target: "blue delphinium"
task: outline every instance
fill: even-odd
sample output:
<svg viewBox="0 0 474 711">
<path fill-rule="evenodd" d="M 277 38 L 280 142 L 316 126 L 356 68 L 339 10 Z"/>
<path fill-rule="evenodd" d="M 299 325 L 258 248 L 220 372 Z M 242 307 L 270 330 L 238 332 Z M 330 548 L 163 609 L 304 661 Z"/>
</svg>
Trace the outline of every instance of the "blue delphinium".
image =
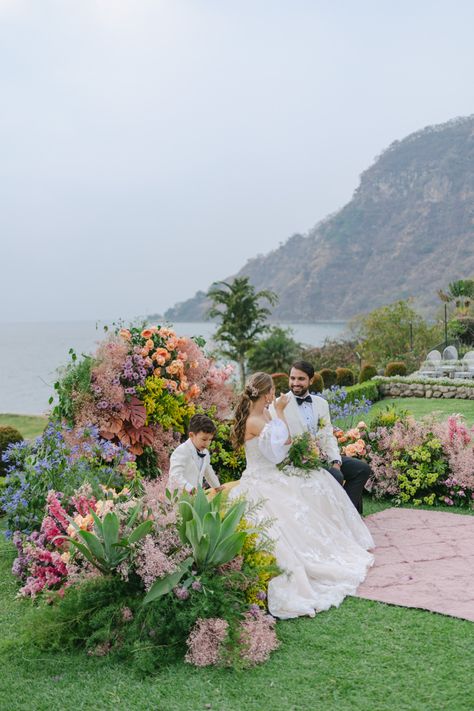
<svg viewBox="0 0 474 711">
<path fill-rule="evenodd" d="M 367 414 L 372 406 L 372 402 L 365 397 L 359 398 L 352 398 L 344 387 L 336 386 L 336 385 L 323 391 L 322 395 L 328 402 L 330 413 L 332 423 L 344 429 L 348 429 L 355 424 L 355 419 L 360 417 L 363 414 Z"/>
<path fill-rule="evenodd" d="M 53 490 L 69 495 L 86 482 L 97 488 L 101 484 L 114 488 L 121 488 L 125 481 L 119 467 L 134 459 L 121 445 L 116 445 L 100 437 L 97 427 L 92 426 L 75 433 L 76 444 L 71 446 L 66 440 L 65 435 L 66 431 L 58 422 L 50 422 L 40 437 L 31 442 L 24 441 L 10 445 L 3 454 L 3 460 L 7 466 L 4 489 L 0 501 L 0 508 L 5 512 L 7 521 L 7 536 L 11 536 L 12 532 L 18 530 L 27 533 L 39 528 L 43 518 L 48 491 Z"/>
</svg>

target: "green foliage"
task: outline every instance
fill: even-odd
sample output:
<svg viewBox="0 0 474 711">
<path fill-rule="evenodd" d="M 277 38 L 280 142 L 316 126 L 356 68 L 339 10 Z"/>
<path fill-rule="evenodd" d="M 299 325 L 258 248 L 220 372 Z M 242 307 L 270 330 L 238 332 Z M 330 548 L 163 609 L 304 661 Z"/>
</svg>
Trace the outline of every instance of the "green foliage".
<svg viewBox="0 0 474 711">
<path fill-rule="evenodd" d="M 350 386 L 354 384 L 354 375 L 353 371 L 347 368 L 340 367 L 336 369 L 336 384 L 340 386 Z"/>
<path fill-rule="evenodd" d="M 404 376 L 407 375 L 407 367 L 405 363 L 400 361 L 394 361 L 388 363 L 385 369 L 384 374 L 385 377 L 390 377 L 398 375 Z"/>
<path fill-rule="evenodd" d="M 377 383 L 372 381 L 368 381 L 363 383 L 350 386 L 346 388 L 346 402 L 351 403 L 357 400 L 361 400 L 365 398 L 373 403 L 381 398 Z"/>
<path fill-rule="evenodd" d="M 474 279 L 463 279 L 450 282 L 447 293 L 441 290 L 437 291 L 440 298 L 443 302 L 449 303 L 454 302 L 459 314 L 466 315 L 472 302 L 474 299 Z"/>
<path fill-rule="evenodd" d="M 151 446 L 145 446 L 142 453 L 136 457 L 136 462 L 137 468 L 141 474 L 146 479 L 154 479 L 161 475 L 161 471 L 158 466 L 156 453 Z"/>
<path fill-rule="evenodd" d="M 372 417 L 370 421 L 370 429 L 375 430 L 379 427 L 386 427 L 390 429 L 399 421 L 408 419 L 408 410 L 399 409 L 399 408 L 392 404 L 387 404 L 384 409 L 379 409 Z"/>
<path fill-rule="evenodd" d="M 213 338 L 219 345 L 222 354 L 239 364 L 242 388 L 244 386 L 246 373 L 245 364 L 246 357 L 254 347 L 257 337 L 268 329 L 266 321 L 271 312 L 268 308 L 260 306 L 259 302 L 264 299 L 271 305 L 276 304 L 278 297 L 274 292 L 267 290 L 256 292 L 247 277 L 236 277 L 232 283 L 222 282 L 215 283 L 207 293 L 213 304 L 208 314 L 210 318 L 215 318 L 221 321 Z"/>
<path fill-rule="evenodd" d="M 25 620 L 23 628 L 27 640 L 40 649 L 62 653 L 66 650 L 72 650 L 84 647 L 92 652 L 99 644 L 109 645 L 112 640 L 120 635 L 123 625 L 121 611 L 123 606 L 135 608 L 141 591 L 117 576 L 98 576 L 79 584 L 67 588 L 62 599 L 58 598 L 54 604 L 41 603 L 39 607 L 33 608 Z"/>
<path fill-rule="evenodd" d="M 178 529 L 182 543 L 191 547 L 192 556 L 184 561 L 177 571 L 156 581 L 147 593 L 144 602 L 148 604 L 166 594 L 178 584 L 194 563 L 199 574 L 227 563 L 239 554 L 248 535 L 246 531 L 238 530 L 246 505 L 245 501 L 237 501 L 226 510 L 222 511 L 222 491 L 209 501 L 201 486 L 195 495 L 184 493 L 179 502 L 180 521 L 178 525 Z"/>
<path fill-rule="evenodd" d="M 154 376 L 147 377 L 143 386 L 137 388 L 137 393 L 142 401 L 146 411 L 146 424 L 153 423 L 158 423 L 162 426 L 164 430 L 173 430 L 184 434 L 188 422 L 190 417 L 194 412 L 194 405 L 187 403 L 184 393 L 170 393 L 165 386 L 165 379 Z"/>
<path fill-rule="evenodd" d="M 211 458 L 211 463 L 218 475 L 221 484 L 239 479 L 246 466 L 246 460 L 244 446 L 236 450 L 232 447 L 230 436 L 232 423 L 228 422 L 221 422 L 213 418 L 216 428 L 216 432 L 212 441 L 209 447 Z M 209 411 L 207 414 L 212 417 Z"/>
<path fill-rule="evenodd" d="M 416 369 L 434 343 L 438 343 L 442 336 L 439 326 L 430 326 L 424 320 L 410 305 L 408 301 L 398 301 L 392 304 L 378 308 L 368 314 L 352 319 L 351 326 L 358 336 L 358 349 L 364 359 L 374 363 L 377 368 L 384 367 L 391 361 L 404 361 L 411 372 Z M 411 349 L 411 335 L 413 339 L 413 349 Z"/>
<path fill-rule="evenodd" d="M 201 590 L 188 589 L 189 597 L 181 600 L 173 594 L 161 596 L 149 604 L 143 605 L 143 593 L 133 580 L 125 582 L 117 576 L 100 576 L 66 589 L 64 599 L 57 599 L 54 605 L 42 604 L 30 612 L 23 626 L 24 636 L 40 650 L 62 653 L 84 647 L 90 656 L 108 656 L 122 664 L 126 662 L 142 676 L 156 673 L 163 666 L 184 657 L 188 634 L 199 618 L 223 618 L 229 623 L 229 637 L 235 639 L 246 604 L 241 588 L 243 575 L 236 577 L 209 572 L 200 575 Z"/>
<path fill-rule="evenodd" d="M 312 380 L 311 387 L 311 391 L 317 393 L 319 393 L 323 392 L 324 388 L 325 388 L 323 379 L 320 373 L 316 372 Z"/>
<path fill-rule="evenodd" d="M 312 364 L 316 371 L 320 371 L 323 368 L 329 368 L 334 370 L 338 367 L 347 367 L 353 369 L 357 368 L 358 364 L 356 342 L 352 340 L 336 340 L 326 339 L 322 346 L 308 349 L 302 354 L 302 358 Z"/>
<path fill-rule="evenodd" d="M 272 376 L 274 384 L 275 389 L 275 393 L 277 397 L 281 394 L 289 391 L 289 378 L 287 373 L 280 372 L 278 373 L 273 373 Z"/>
<path fill-rule="evenodd" d="M 423 444 L 400 453 L 394 452 L 396 458 L 392 462 L 392 466 L 398 473 L 398 483 L 400 490 L 400 499 L 402 503 L 411 502 L 416 505 L 433 505 L 436 500 L 436 485 L 447 471 L 448 465 L 444 456 L 441 442 L 432 435 Z"/>
<path fill-rule="evenodd" d="M 64 419 L 70 426 L 74 425 L 76 409 L 80 407 L 81 403 L 81 395 L 86 396 L 90 392 L 91 374 L 93 363 L 93 358 L 87 355 L 83 355 L 81 360 L 78 360 L 75 351 L 71 348 L 69 352 L 72 362 L 68 364 L 62 372 L 62 377 L 54 385 L 58 398 L 58 402 L 52 411 L 52 416 L 59 420 Z M 50 405 L 54 398 L 50 398 Z M 75 394 L 74 401 L 72 395 Z"/>
<path fill-rule="evenodd" d="M 300 357 L 302 348 L 301 344 L 297 343 L 292 336 L 292 330 L 274 326 L 269 329 L 269 335 L 256 343 L 249 353 L 248 360 L 248 368 L 250 372 L 267 372 L 272 373 L 282 371 L 289 372 L 292 363 Z"/>
<path fill-rule="evenodd" d="M 336 385 L 337 379 L 336 371 L 328 368 L 323 368 L 320 372 L 320 377 L 321 375 L 324 385 L 324 389 L 328 389 L 335 385 Z"/>
<path fill-rule="evenodd" d="M 179 503 L 179 509 L 181 520 L 178 526 L 178 530 L 183 543 L 191 546 L 195 565 L 198 571 L 223 565 L 238 555 L 245 541 L 247 535 L 246 531 L 237 531 L 247 504 L 243 501 L 237 501 L 226 510 L 222 512 L 222 492 L 209 501 L 201 487 L 193 497 L 185 492 Z"/>
<path fill-rule="evenodd" d="M 468 347 L 474 345 L 474 317 L 466 315 L 461 315 L 449 321 L 448 326 L 448 334 L 451 339 L 459 340 L 461 344 Z"/>
<path fill-rule="evenodd" d="M 5 451 L 9 445 L 15 443 L 19 442 L 23 440 L 23 436 L 16 428 L 9 426 L 0 426 L 0 476 L 4 476 L 6 472 L 6 464 L 2 460 L 2 456 Z"/>
<path fill-rule="evenodd" d="M 140 504 L 137 504 L 131 512 L 120 537 L 120 521 L 117 515 L 112 512 L 106 514 L 103 521 L 90 509 L 91 514 L 94 520 L 94 533 L 82 529 L 71 519 L 71 523 L 82 540 L 70 537 L 66 538 L 86 559 L 104 575 L 111 574 L 119 565 L 130 557 L 132 550 L 132 545 L 151 532 L 154 523 L 150 520 L 145 520 L 135 525 L 141 510 Z"/>
<path fill-rule="evenodd" d="M 372 378 L 377 374 L 377 370 L 374 365 L 370 364 L 365 364 L 362 368 L 359 375 L 359 383 L 364 383 Z"/>
</svg>

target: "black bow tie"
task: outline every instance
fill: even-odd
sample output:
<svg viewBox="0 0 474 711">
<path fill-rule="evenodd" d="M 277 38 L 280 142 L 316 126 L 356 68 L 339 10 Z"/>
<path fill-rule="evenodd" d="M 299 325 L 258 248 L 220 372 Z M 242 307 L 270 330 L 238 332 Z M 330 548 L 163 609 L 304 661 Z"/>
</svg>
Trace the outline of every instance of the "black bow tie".
<svg viewBox="0 0 474 711">
<path fill-rule="evenodd" d="M 201 452 L 197 450 L 196 449 L 197 454 L 200 458 L 204 458 L 206 455 L 206 453 L 205 452 Z"/>
<path fill-rule="evenodd" d="M 301 406 L 304 402 L 307 402 L 312 403 L 312 400 L 311 395 L 308 394 L 306 397 L 296 397 L 297 404 Z"/>
</svg>

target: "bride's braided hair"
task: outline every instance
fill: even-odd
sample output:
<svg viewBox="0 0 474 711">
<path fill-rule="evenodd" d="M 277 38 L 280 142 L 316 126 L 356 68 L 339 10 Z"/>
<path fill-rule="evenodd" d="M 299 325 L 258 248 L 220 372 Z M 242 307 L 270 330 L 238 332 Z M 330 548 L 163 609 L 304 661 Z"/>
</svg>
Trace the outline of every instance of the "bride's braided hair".
<svg viewBox="0 0 474 711">
<path fill-rule="evenodd" d="M 236 449 L 243 445 L 245 440 L 245 434 L 246 422 L 250 413 L 251 404 L 270 391 L 273 386 L 273 379 L 268 373 L 259 372 L 251 376 L 237 402 L 234 417 L 234 422 L 231 434 L 231 438 L 232 444 Z"/>
</svg>

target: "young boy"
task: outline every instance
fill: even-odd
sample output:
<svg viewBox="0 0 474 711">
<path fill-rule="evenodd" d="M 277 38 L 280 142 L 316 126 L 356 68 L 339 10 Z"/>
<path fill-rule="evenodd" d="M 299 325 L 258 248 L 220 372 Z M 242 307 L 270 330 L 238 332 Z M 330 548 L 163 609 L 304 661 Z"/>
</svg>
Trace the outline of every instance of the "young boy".
<svg viewBox="0 0 474 711">
<path fill-rule="evenodd" d="M 204 478 L 210 487 L 219 487 L 220 483 L 210 463 L 210 455 L 207 448 L 210 444 L 216 431 L 216 427 L 211 419 L 204 415 L 193 415 L 189 424 L 189 438 L 175 449 L 170 458 L 170 467 L 168 483 L 168 488 L 171 492 L 177 489 L 183 489 L 190 492 L 203 485 Z"/>
</svg>

